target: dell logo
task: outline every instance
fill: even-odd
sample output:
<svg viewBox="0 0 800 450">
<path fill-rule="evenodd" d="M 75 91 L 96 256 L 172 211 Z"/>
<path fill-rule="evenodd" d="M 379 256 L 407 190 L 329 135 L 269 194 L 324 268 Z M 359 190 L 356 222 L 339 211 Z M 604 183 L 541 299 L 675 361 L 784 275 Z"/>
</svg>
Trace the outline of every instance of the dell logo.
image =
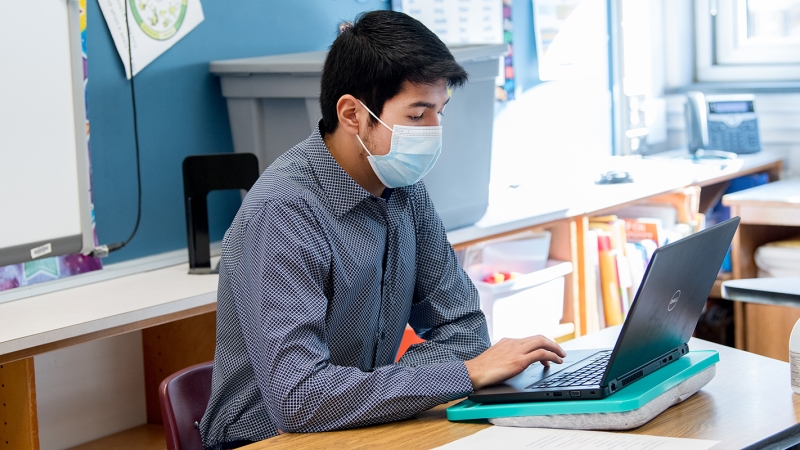
<svg viewBox="0 0 800 450">
<path fill-rule="evenodd" d="M 679 299 L 681 295 L 681 290 L 677 290 L 673 295 L 668 305 L 668 311 L 672 311 L 677 304 Z"/>
</svg>

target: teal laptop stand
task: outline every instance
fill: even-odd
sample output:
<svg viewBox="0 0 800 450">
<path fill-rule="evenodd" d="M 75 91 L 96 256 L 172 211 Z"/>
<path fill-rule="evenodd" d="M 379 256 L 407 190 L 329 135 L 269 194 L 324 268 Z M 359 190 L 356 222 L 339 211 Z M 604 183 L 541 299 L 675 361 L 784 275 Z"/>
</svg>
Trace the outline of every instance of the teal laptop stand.
<svg viewBox="0 0 800 450">
<path fill-rule="evenodd" d="M 447 409 L 447 418 L 452 421 L 458 421 L 528 416 L 547 416 L 569 414 L 587 414 L 627 412 L 639 409 L 654 399 L 715 364 L 719 361 L 718 352 L 711 350 L 691 351 L 678 360 L 642 378 L 604 399 L 594 400 L 528 402 L 497 404 L 483 404 L 465 400 Z"/>
</svg>

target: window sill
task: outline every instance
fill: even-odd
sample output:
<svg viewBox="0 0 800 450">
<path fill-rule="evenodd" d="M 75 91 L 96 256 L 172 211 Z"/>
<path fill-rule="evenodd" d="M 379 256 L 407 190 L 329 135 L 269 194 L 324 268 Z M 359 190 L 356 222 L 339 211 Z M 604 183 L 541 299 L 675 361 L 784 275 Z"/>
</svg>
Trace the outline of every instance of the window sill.
<svg viewBox="0 0 800 450">
<path fill-rule="evenodd" d="M 683 94 L 689 91 L 700 91 L 706 94 L 731 93 L 750 93 L 755 94 L 800 92 L 800 81 L 753 81 L 749 82 L 702 82 L 674 88 L 666 88 L 665 95 Z"/>
</svg>

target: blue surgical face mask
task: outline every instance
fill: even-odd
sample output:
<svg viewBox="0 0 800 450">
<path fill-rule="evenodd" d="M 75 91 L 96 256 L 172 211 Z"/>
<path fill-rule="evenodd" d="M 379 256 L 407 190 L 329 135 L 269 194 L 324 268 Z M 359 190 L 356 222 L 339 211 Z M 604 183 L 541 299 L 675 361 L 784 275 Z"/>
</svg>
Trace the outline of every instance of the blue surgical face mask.
<svg viewBox="0 0 800 450">
<path fill-rule="evenodd" d="M 395 188 L 412 185 L 422 179 L 434 165 L 441 152 L 442 144 L 442 126 L 410 126 L 394 125 L 393 129 L 382 121 L 365 105 L 359 101 L 375 119 L 392 132 L 391 146 L 389 152 L 385 155 L 372 155 L 357 134 L 357 138 L 369 156 L 367 158 L 377 177 L 386 187 Z"/>
</svg>

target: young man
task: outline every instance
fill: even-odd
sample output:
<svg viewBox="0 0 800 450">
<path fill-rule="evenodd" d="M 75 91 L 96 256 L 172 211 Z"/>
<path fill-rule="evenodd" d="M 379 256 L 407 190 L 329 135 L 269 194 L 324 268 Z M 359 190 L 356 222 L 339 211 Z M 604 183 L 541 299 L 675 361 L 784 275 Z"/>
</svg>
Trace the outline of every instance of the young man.
<svg viewBox="0 0 800 450">
<path fill-rule="evenodd" d="M 231 448 L 287 432 L 321 431 L 362 426 L 406 418 L 434 406 L 469 394 L 472 390 L 511 377 L 536 361 L 560 363 L 565 352 L 543 336 L 502 341 L 491 348 L 477 292 L 457 261 L 440 220 L 420 179 L 433 166 L 441 149 L 440 117 L 449 99 L 448 89 L 463 86 L 468 76 L 440 40 L 421 23 L 399 12 L 375 11 L 363 15 L 333 42 L 323 69 L 320 101 L 323 118 L 311 136 L 281 156 L 265 171 L 247 195 L 223 242 L 218 299 L 217 339 L 211 400 L 199 427 L 206 447 Z M 426 342 L 411 347 L 397 364 L 393 363 L 407 322 Z"/>
</svg>

